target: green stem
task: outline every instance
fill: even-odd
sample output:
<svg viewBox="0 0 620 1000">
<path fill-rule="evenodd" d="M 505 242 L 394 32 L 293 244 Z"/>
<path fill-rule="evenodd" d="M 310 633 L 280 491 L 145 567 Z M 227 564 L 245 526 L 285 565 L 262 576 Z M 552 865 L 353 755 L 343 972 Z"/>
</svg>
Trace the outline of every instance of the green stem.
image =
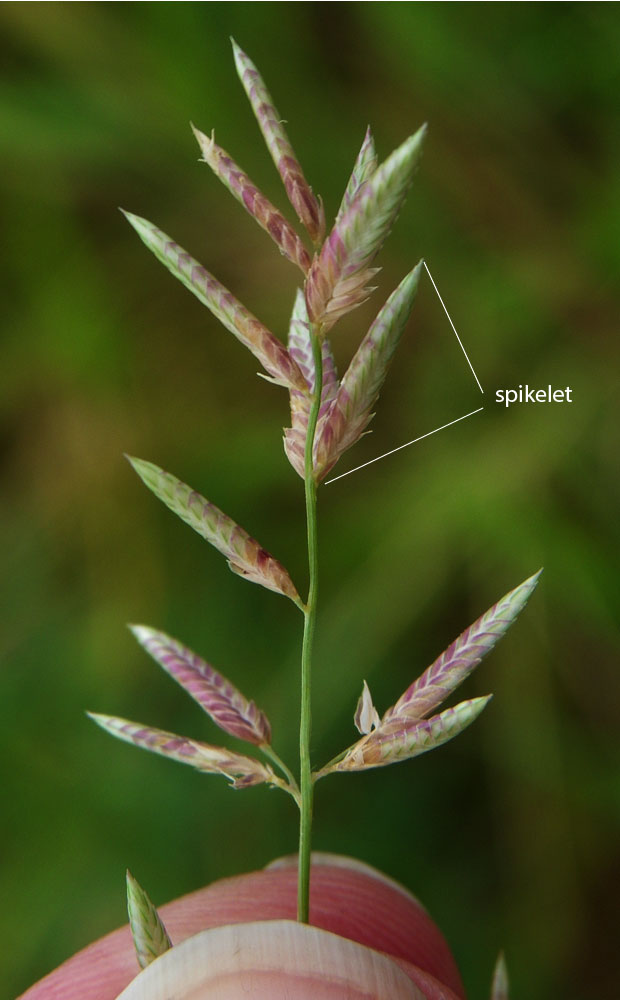
<svg viewBox="0 0 620 1000">
<path fill-rule="evenodd" d="M 313 469 L 313 446 L 321 401 L 322 383 L 322 355 L 321 344 L 315 328 L 311 324 L 310 335 L 315 373 L 314 396 L 309 416 L 305 447 L 305 491 L 309 571 L 309 591 L 305 611 L 301 669 L 300 767 L 300 790 L 301 794 L 298 881 L 298 921 L 309 923 L 309 903 L 311 848 L 311 834 L 313 803 L 313 785 L 310 755 L 311 723 L 311 660 L 316 618 L 316 610 L 318 583 L 318 558 L 316 502 L 316 485 Z"/>
</svg>

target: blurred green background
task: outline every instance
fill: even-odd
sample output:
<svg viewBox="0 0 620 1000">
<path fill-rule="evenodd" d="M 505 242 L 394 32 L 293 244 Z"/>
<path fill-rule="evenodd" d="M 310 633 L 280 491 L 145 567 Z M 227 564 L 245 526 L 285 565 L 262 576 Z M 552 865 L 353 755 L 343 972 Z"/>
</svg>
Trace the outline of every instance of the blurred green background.
<svg viewBox="0 0 620 1000">
<path fill-rule="evenodd" d="M 505 592 L 544 564 L 543 581 L 521 620 L 466 685 L 465 696 L 494 691 L 495 700 L 472 730 L 441 751 L 394 768 L 327 780 L 317 788 L 315 847 L 359 856 L 410 886 L 432 911 L 451 942 L 471 998 L 486 997 L 496 952 L 505 947 L 516 998 L 616 999 L 620 807 L 618 572 L 618 301 L 620 184 L 618 111 L 620 20 L 617 4 L 205 3 L 4 3 L 0 11 L 3 277 L 1 550 L 2 554 L 2 915 L 0 977 L 12 997 L 84 944 L 124 921 L 124 869 L 130 867 L 157 903 L 296 849 L 295 814 L 285 797 L 259 789 L 235 794 L 222 782 L 113 742 L 84 718 L 84 708 L 114 713 L 217 742 L 217 732 L 187 697 L 137 648 L 123 623 L 141 621 L 165 629 L 202 653 L 268 711 L 281 755 L 295 761 L 300 620 L 295 607 L 230 575 L 220 557 L 146 493 L 121 456 L 126 451 L 160 463 L 209 496 L 271 549 L 305 588 L 302 488 L 283 455 L 279 436 L 288 419 L 285 393 L 255 378 L 256 363 L 148 253 L 115 209 L 119 204 L 155 222 L 193 253 L 279 335 L 285 328 L 298 276 L 198 159 L 189 120 L 215 136 L 282 208 L 280 184 L 235 73 L 228 37 L 233 34 L 263 72 L 311 182 L 332 217 L 369 121 L 382 158 L 426 119 L 431 128 L 421 171 L 381 259 L 380 291 L 334 332 L 335 350 L 343 367 L 382 300 L 420 256 L 425 255 L 486 392 L 482 398 L 426 278 L 370 435 L 341 461 L 338 473 L 483 405 L 484 412 L 323 490 L 321 501 L 322 590 L 316 663 L 314 759 L 320 764 L 354 737 L 351 717 L 364 676 L 381 711 L 469 623 Z M 499 407 L 494 390 L 519 385 L 573 387 L 573 404 Z"/>
</svg>

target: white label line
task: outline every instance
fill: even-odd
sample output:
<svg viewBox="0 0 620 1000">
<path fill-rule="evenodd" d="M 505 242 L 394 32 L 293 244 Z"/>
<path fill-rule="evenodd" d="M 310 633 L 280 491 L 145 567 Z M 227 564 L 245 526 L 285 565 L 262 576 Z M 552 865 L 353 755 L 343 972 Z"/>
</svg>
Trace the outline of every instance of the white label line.
<svg viewBox="0 0 620 1000">
<path fill-rule="evenodd" d="M 425 261 L 424 262 L 424 266 L 448 319 L 455 335 L 472 372 L 480 390 L 480 392 L 484 394 L 482 387 L 471 362 L 451 318 Z"/>
<path fill-rule="evenodd" d="M 427 433 L 417 438 L 379 456 L 365 463 L 331 479 L 326 481 L 325 485 L 332 483 L 361 469 L 399 451 L 432 435 L 439 431 L 455 424 L 483 410 L 483 406 L 477 409 Z"/>
</svg>

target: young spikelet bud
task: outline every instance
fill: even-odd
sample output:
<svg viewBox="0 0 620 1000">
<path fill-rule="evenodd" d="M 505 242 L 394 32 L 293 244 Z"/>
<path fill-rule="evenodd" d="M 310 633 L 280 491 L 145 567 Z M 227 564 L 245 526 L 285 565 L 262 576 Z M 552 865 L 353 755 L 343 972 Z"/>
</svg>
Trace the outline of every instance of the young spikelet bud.
<svg viewBox="0 0 620 1000">
<path fill-rule="evenodd" d="M 248 348 L 261 363 L 274 382 L 289 388 L 305 389 L 305 382 L 297 366 L 292 360 L 283 344 L 255 317 L 211 274 L 168 236 L 148 221 L 125 211 L 124 214 L 145 244 L 173 275 L 181 281 L 219 320 L 222 324 Z"/>
<path fill-rule="evenodd" d="M 498 957 L 494 971 L 492 983 L 490 1000 L 509 1000 L 509 984 L 508 971 L 503 953 L 500 953 Z"/>
<path fill-rule="evenodd" d="M 372 700 L 371 694 L 366 681 L 364 679 L 362 692 L 358 700 L 354 717 L 355 726 L 362 735 L 366 735 L 376 728 L 380 725 L 380 719 Z"/>
<path fill-rule="evenodd" d="M 230 569 L 237 574 L 268 589 L 288 597 L 301 607 L 302 603 L 298 593 L 286 569 L 241 527 L 208 500 L 175 477 L 152 463 L 128 456 L 128 460 L 147 487 L 168 507 L 226 557 Z"/>
<path fill-rule="evenodd" d="M 255 65 L 233 40 L 234 57 L 238 74 L 248 97 L 266 144 L 282 180 L 290 202 L 314 243 L 318 244 L 323 239 L 325 224 L 323 206 L 313 193 L 294 152 L 282 123 L 282 119 L 275 107 L 272 99 Z"/>
<path fill-rule="evenodd" d="M 486 696 L 465 701 L 426 720 L 413 720 L 397 716 L 385 721 L 351 747 L 340 761 L 330 766 L 324 771 L 357 771 L 387 765 L 412 758 L 439 747 L 459 734 L 475 720 L 489 701 L 491 696 Z"/>
<path fill-rule="evenodd" d="M 370 178 L 377 168 L 378 164 L 373 137 L 369 126 L 361 148 L 355 163 L 338 212 L 335 220 L 338 222 L 349 208 L 365 182 Z"/>
<path fill-rule="evenodd" d="M 128 870 L 126 874 L 127 904 L 129 923 L 138 962 L 141 968 L 145 968 L 153 961 L 172 947 L 172 943 L 160 918 L 155 907 L 146 892 Z"/>
<path fill-rule="evenodd" d="M 193 131 L 201 149 L 203 159 L 229 190 L 272 239 L 285 257 L 300 268 L 305 276 L 310 266 L 310 255 L 292 226 L 223 149 L 216 144 L 214 138 L 210 138 L 192 126 Z"/>
<path fill-rule="evenodd" d="M 367 284 L 377 272 L 370 266 L 388 234 L 402 206 L 419 161 L 427 126 L 423 126 L 388 157 L 361 186 L 348 208 L 336 223 L 313 262 L 306 283 L 306 297 L 309 319 L 325 332 L 342 316 L 363 302 L 371 292 Z"/>
<path fill-rule="evenodd" d="M 307 313 L 304 295 L 298 290 L 289 328 L 288 343 L 289 353 L 302 372 L 307 384 L 307 392 L 303 393 L 294 389 L 290 389 L 291 428 L 285 429 L 284 438 L 285 451 L 290 462 L 301 477 L 305 477 L 305 445 L 311 405 L 311 395 L 314 391 L 315 376 Z M 321 344 L 323 373 L 321 400 L 319 419 L 325 418 L 338 392 L 339 382 L 331 347 L 328 340 L 324 339 Z"/>
<path fill-rule="evenodd" d="M 234 787 L 246 787 L 267 782 L 271 784 L 275 777 L 270 767 L 252 758 L 225 749 L 120 718 L 90 712 L 86 714 L 103 729 L 120 740 L 151 751 L 173 760 L 190 765 L 204 773 L 222 774 L 230 780 Z"/>
<path fill-rule="evenodd" d="M 538 582 L 542 569 L 506 595 L 458 637 L 404 693 L 392 708 L 384 714 L 384 721 L 394 717 L 418 719 L 422 718 L 447 698 L 474 669 L 505 633 L 526 605 Z"/>
<path fill-rule="evenodd" d="M 320 482 L 333 467 L 344 452 L 359 440 L 373 416 L 372 410 L 378 397 L 397 346 L 409 318 L 418 286 L 422 263 L 419 263 L 403 280 L 387 301 L 375 319 L 352 360 L 332 403 L 317 429 L 314 456 L 315 479 Z"/>
<path fill-rule="evenodd" d="M 145 626 L 133 625 L 130 629 L 140 644 L 198 703 L 219 727 L 229 734 L 256 745 L 269 745 L 271 741 L 271 731 L 269 722 L 265 714 L 257 708 L 253 701 L 249 701 L 223 676 L 208 663 L 177 641 L 164 633 Z"/>
</svg>

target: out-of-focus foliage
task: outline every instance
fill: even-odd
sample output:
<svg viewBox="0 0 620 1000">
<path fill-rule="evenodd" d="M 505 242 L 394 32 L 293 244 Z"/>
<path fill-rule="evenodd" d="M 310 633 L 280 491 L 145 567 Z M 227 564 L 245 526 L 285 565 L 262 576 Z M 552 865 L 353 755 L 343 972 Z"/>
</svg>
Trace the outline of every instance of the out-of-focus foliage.
<svg viewBox="0 0 620 1000">
<path fill-rule="evenodd" d="M 209 741 L 202 714 L 140 655 L 123 623 L 144 620 L 183 637 L 266 708 L 284 758 L 296 755 L 299 612 L 276 596 L 244 585 L 139 485 L 120 453 L 128 451 L 173 469 L 254 532 L 302 582 L 305 572 L 301 485 L 281 450 L 286 395 L 256 378 L 252 359 L 142 247 L 115 206 L 146 216 L 172 234 L 273 330 L 284 337 L 296 287 L 295 272 L 198 159 L 189 123 L 217 136 L 268 197 L 293 220 L 234 69 L 230 33 L 260 66 L 309 180 L 332 219 L 369 121 L 381 159 L 425 120 L 431 126 L 420 172 L 383 257 L 379 291 L 333 335 L 341 371 L 388 293 L 422 254 L 429 264 L 484 387 L 484 412 L 323 490 L 321 516 L 322 585 L 315 686 L 315 764 L 323 763 L 356 733 L 350 720 L 365 677 L 380 712 L 496 597 L 544 564 L 546 574 L 522 619 L 467 684 L 467 697 L 493 691 L 496 697 L 475 727 L 449 747 L 403 766 L 320 783 L 316 807 L 316 848 L 356 854 L 406 883 L 424 900 L 450 938 L 471 996 L 485 996 L 495 955 L 504 946 L 515 997 L 616 998 L 620 804 L 618 576 L 618 302 L 620 181 L 617 107 L 620 23 L 616 4 L 116 4 L 4 3 L 0 9 L 3 293 L 1 522 L 2 586 L 3 943 L 0 978 L 12 996 L 79 947 L 124 920 L 124 872 L 128 865 L 158 903 L 221 876 L 249 869 L 296 848 L 295 808 L 284 797 L 251 790 L 240 796 L 187 770 L 108 740 L 82 713 L 85 708 L 142 718 Z M 428 280 L 423 282 L 370 435 L 351 455 L 351 467 L 476 408 L 482 399 Z M 571 385 L 574 403 L 498 407 L 495 388 Z"/>
</svg>

